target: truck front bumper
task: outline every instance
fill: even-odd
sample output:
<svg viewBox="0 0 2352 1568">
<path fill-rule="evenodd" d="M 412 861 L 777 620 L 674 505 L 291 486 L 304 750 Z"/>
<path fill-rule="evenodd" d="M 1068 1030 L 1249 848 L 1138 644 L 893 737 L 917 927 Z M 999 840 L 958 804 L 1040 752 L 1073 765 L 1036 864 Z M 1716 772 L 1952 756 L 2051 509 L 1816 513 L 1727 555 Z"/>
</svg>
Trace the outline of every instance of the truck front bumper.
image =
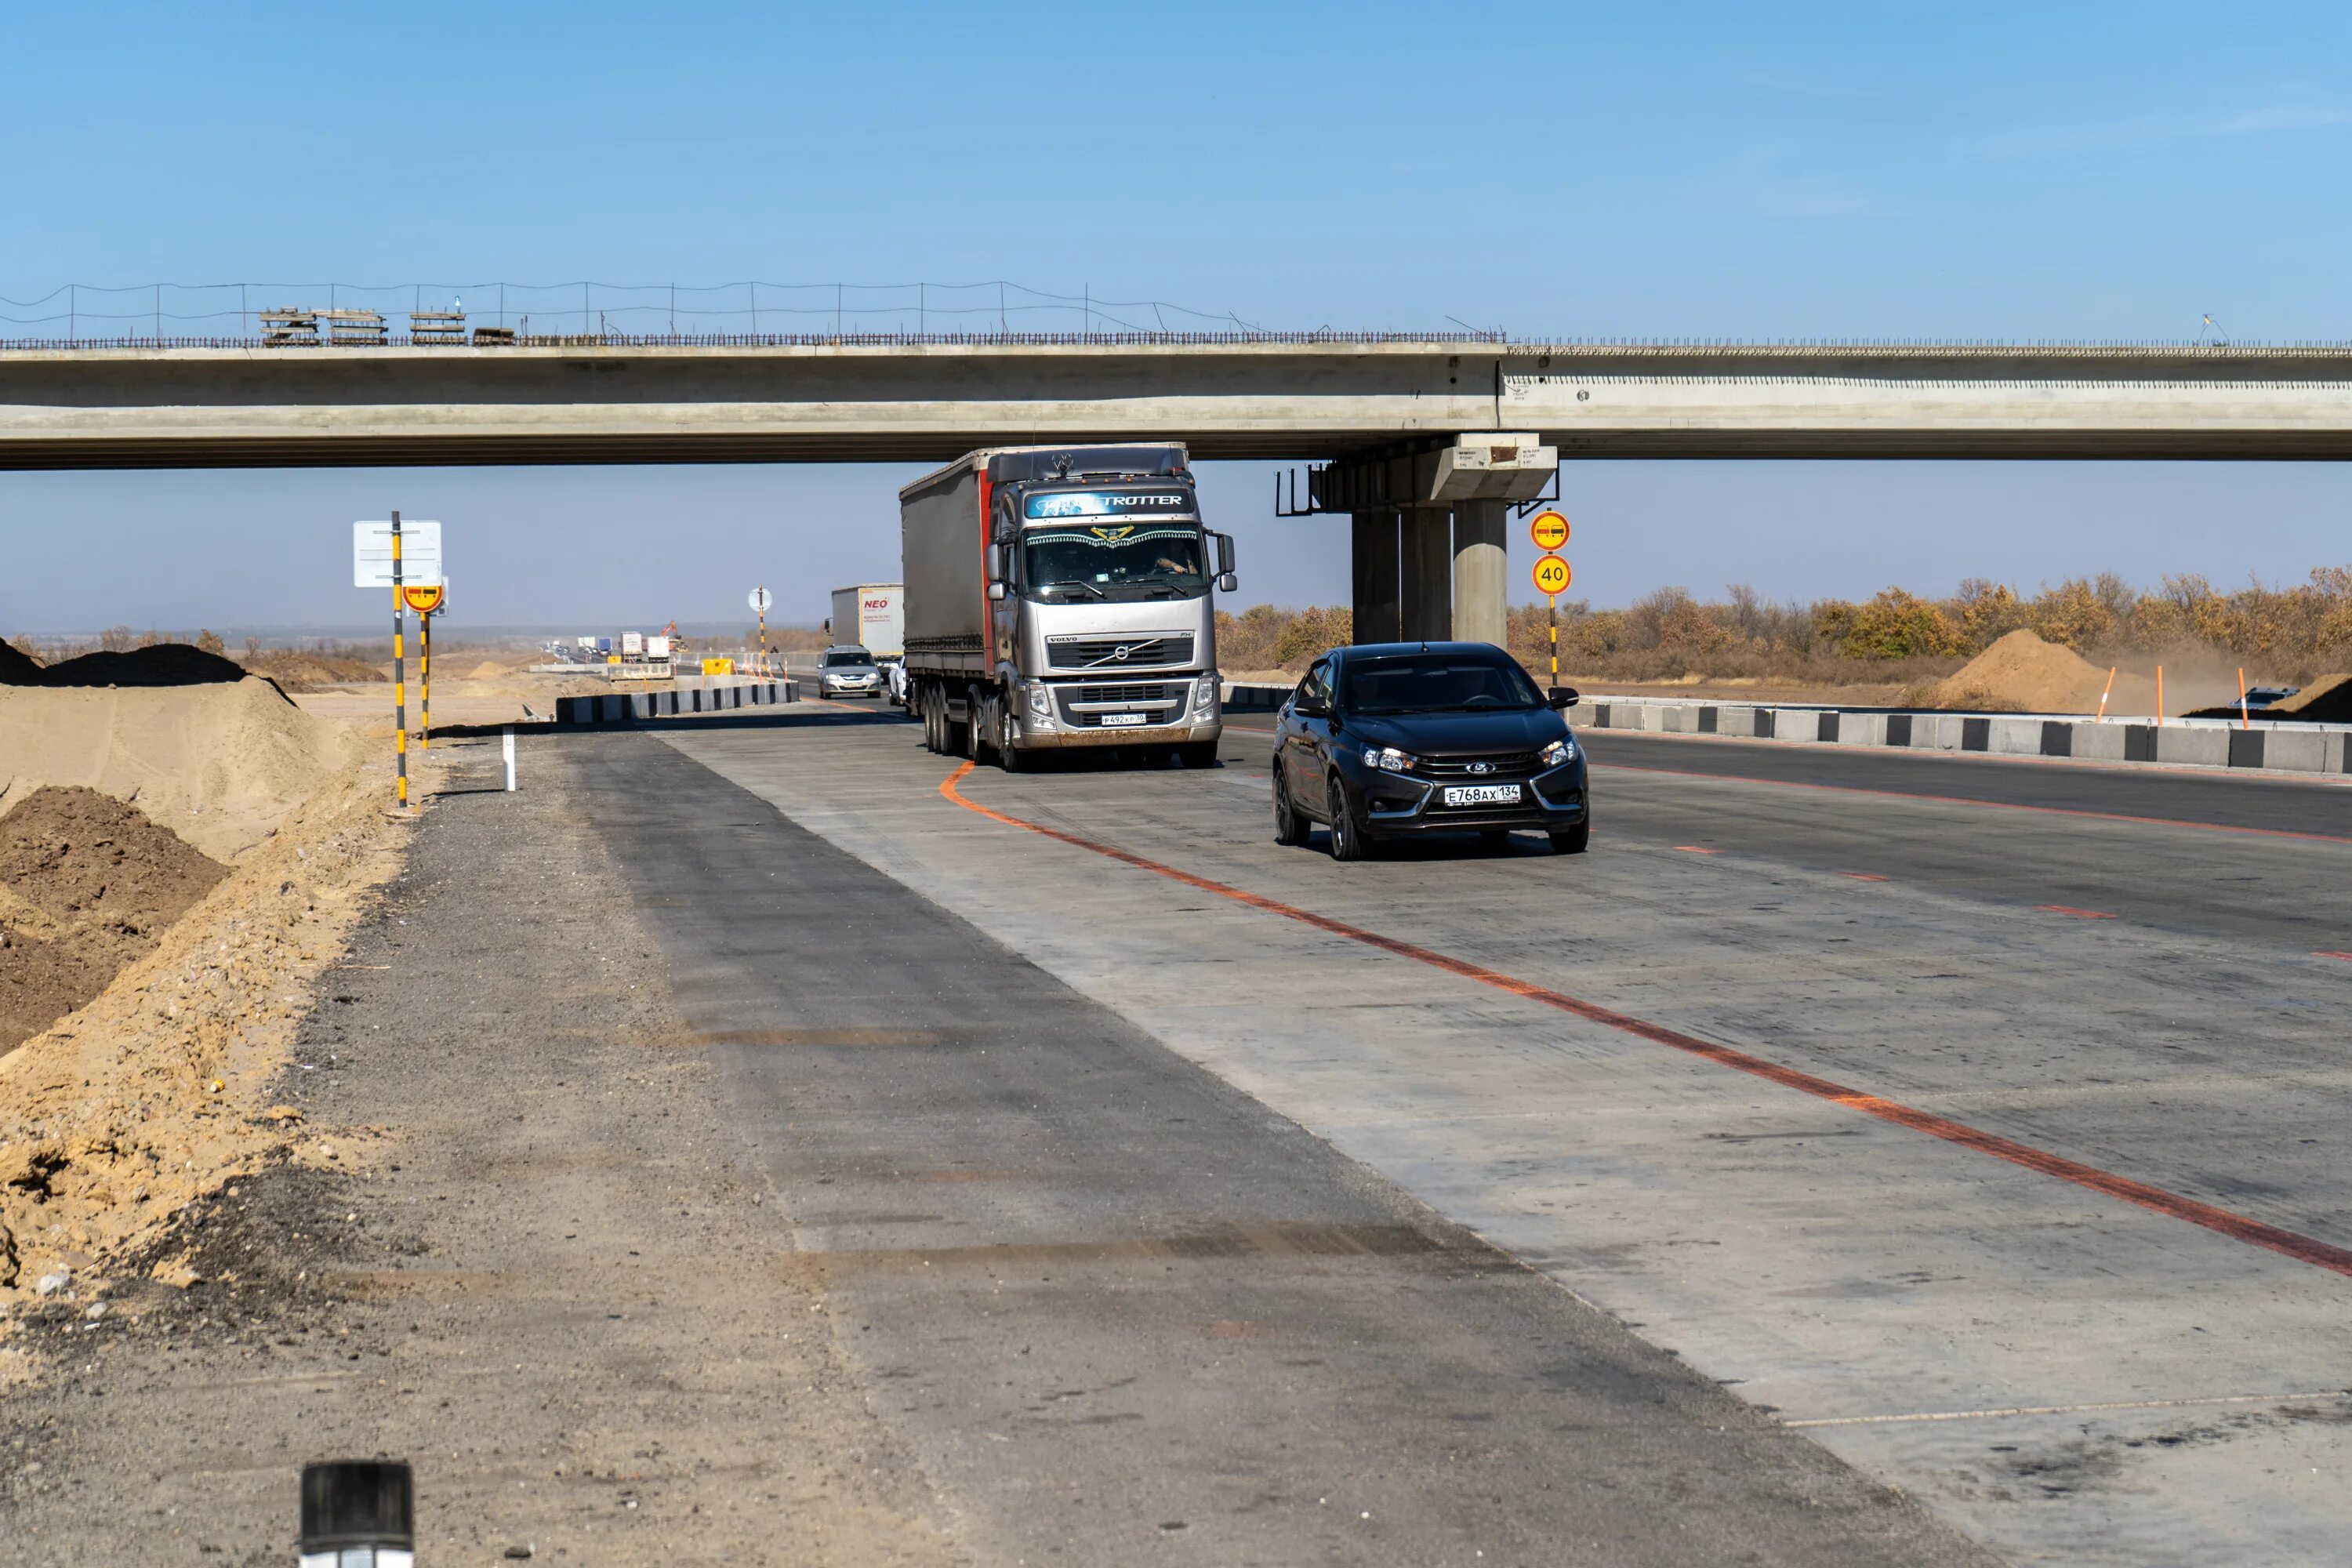
<svg viewBox="0 0 2352 1568">
<path fill-rule="evenodd" d="M 1139 745 L 1166 745 L 1216 742 L 1222 735 L 1222 721 L 1112 728 L 1067 728 L 1057 726 L 1023 729 L 1019 744 L 1025 750 L 1103 748 Z"/>
</svg>

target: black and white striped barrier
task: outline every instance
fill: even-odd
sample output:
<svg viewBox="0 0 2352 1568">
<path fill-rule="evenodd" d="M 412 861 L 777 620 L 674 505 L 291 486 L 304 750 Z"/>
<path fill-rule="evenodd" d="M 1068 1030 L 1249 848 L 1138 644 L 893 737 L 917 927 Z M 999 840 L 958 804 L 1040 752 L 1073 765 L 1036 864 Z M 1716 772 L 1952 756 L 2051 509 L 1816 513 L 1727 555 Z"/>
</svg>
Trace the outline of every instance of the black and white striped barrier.
<svg viewBox="0 0 2352 1568">
<path fill-rule="evenodd" d="M 726 686 L 559 698 L 556 704 L 556 721 L 559 726 L 580 727 L 617 726 L 651 719 L 726 711 L 750 707 L 786 704 L 799 700 L 796 684 L 787 680 L 741 682 Z"/>
<path fill-rule="evenodd" d="M 2085 719 L 2082 717 L 1846 710 L 1596 697 L 1579 702 L 1570 712 L 1571 722 L 1588 728 L 1997 755 L 2066 757 L 2118 763 L 2202 766 L 2340 775 L 2352 772 L 2352 726 L 2256 721 L 2250 726 L 2221 720 Z"/>
</svg>

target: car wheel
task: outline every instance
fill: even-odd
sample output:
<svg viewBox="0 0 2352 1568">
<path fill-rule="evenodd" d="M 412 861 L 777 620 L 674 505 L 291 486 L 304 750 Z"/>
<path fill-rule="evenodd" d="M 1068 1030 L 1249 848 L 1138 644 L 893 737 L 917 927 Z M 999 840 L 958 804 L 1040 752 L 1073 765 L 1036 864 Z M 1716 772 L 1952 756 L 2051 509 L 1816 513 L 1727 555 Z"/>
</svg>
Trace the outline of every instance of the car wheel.
<svg viewBox="0 0 2352 1568">
<path fill-rule="evenodd" d="M 1277 765 L 1273 778 L 1274 837 L 1276 844 L 1287 847 L 1298 847 L 1307 843 L 1310 836 L 1309 826 L 1295 806 L 1285 777 Z"/>
<path fill-rule="evenodd" d="M 1327 800 L 1328 804 L 1328 849 L 1333 860 L 1352 862 L 1367 858 L 1369 847 L 1360 825 L 1347 800 L 1344 787 L 1336 773 L 1327 780 Z"/>
<path fill-rule="evenodd" d="M 1553 832 L 1549 836 L 1551 845 L 1555 853 L 1565 855 L 1585 854 L 1588 847 L 1591 823 L 1591 811 L 1588 807 L 1583 819 L 1571 827 L 1565 830 Z"/>
</svg>

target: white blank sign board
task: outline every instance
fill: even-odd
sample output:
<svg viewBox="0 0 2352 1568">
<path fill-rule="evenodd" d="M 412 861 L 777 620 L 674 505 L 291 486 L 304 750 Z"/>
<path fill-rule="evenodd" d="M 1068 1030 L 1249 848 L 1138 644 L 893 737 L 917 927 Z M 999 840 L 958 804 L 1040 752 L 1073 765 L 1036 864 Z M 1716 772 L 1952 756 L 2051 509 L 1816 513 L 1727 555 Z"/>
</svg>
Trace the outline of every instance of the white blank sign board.
<svg viewBox="0 0 2352 1568">
<path fill-rule="evenodd" d="M 404 521 L 401 527 L 402 578 L 403 584 L 427 586 L 443 584 L 441 524 L 435 521 Z M 364 588 L 393 586 L 391 522 L 387 520 L 353 523 L 354 586 Z"/>
</svg>

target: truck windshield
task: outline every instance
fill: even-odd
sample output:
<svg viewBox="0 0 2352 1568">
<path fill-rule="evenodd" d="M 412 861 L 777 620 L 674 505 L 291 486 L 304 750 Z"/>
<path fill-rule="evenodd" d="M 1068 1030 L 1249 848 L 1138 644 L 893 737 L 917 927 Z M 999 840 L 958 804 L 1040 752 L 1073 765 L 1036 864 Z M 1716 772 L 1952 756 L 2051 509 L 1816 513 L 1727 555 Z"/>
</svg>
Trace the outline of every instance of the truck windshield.
<svg viewBox="0 0 2352 1568">
<path fill-rule="evenodd" d="M 1200 524 L 1189 522 L 1056 526 L 1030 529 L 1024 537 L 1024 580 L 1032 595 L 1045 598 L 1123 599 L 1195 596 L 1207 591 L 1205 542 Z"/>
</svg>

